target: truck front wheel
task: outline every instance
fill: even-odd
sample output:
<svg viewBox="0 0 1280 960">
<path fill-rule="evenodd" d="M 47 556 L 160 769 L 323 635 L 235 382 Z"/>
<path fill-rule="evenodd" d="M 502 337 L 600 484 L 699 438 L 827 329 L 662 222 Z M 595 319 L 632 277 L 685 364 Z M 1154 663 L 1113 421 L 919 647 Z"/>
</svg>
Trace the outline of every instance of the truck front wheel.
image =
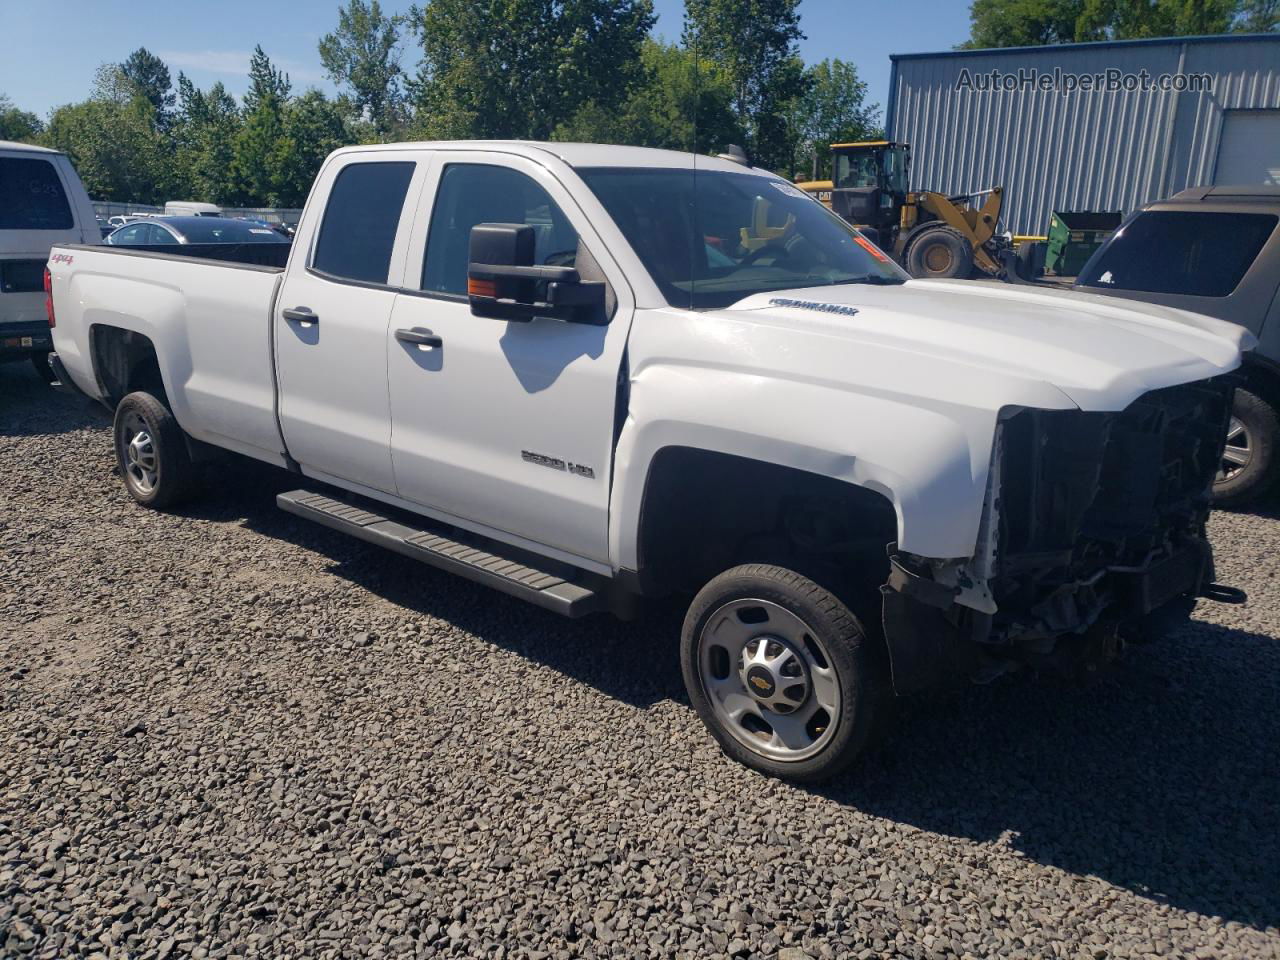
<svg viewBox="0 0 1280 960">
<path fill-rule="evenodd" d="M 889 692 L 887 674 L 857 618 L 829 591 L 795 572 L 773 565 L 753 564 L 733 568 L 712 580 L 695 598 L 685 619 L 681 643 L 682 671 L 690 700 L 707 728 L 730 757 L 770 775 L 803 782 L 824 781 L 846 769 L 866 746 Z"/>
<path fill-rule="evenodd" d="M 129 495 L 141 505 L 155 509 L 164 509 L 190 497 L 195 491 L 197 479 L 181 428 L 167 407 L 157 398 L 147 392 L 134 392 L 125 396 L 117 407 L 114 420 L 114 443 L 121 476 Z"/>
</svg>

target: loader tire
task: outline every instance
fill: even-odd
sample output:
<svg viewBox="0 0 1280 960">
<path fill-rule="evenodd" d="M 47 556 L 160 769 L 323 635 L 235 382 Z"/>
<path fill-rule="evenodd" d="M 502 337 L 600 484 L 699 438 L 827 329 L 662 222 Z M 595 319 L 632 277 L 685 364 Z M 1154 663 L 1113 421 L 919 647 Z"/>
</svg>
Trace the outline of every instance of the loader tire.
<svg viewBox="0 0 1280 960">
<path fill-rule="evenodd" d="M 909 273 L 916 278 L 938 279 L 967 278 L 973 269 L 974 252 L 968 240 L 957 231 L 945 225 L 926 229 L 912 238 L 906 252 L 905 262 Z"/>
</svg>

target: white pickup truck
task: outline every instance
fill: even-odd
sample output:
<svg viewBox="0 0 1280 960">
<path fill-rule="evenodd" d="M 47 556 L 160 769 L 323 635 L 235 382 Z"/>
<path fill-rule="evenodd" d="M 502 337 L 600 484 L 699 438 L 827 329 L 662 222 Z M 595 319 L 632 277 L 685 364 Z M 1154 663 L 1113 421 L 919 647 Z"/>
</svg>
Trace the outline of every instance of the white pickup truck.
<svg viewBox="0 0 1280 960">
<path fill-rule="evenodd" d="M 636 148 L 519 142 L 450 142 L 351 147 L 329 156 L 314 185 L 286 266 L 247 265 L 101 246 L 59 245 L 50 260 L 56 370 L 64 382 L 115 409 L 115 447 L 127 491 L 139 504 L 162 508 L 193 492 L 201 464 L 219 447 L 294 471 L 301 489 L 277 497 L 282 509 L 569 615 L 629 610 L 640 595 L 692 595 L 680 644 L 690 702 L 729 755 L 771 774 L 815 781 L 846 767 L 866 743 L 890 695 L 1098 657 L 1188 614 L 1197 596 L 1234 596 L 1214 583 L 1205 527 L 1210 483 L 1219 468 L 1234 371 L 1252 340 L 1240 327 L 1161 306 L 960 281 L 910 281 L 881 251 L 784 179 L 726 160 Z"/>
</svg>

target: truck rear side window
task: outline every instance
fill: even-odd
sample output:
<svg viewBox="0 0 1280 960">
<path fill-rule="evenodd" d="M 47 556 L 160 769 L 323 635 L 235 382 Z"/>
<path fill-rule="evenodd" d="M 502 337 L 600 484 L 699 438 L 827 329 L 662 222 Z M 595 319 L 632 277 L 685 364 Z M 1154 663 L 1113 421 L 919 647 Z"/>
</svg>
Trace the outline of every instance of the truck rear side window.
<svg viewBox="0 0 1280 960">
<path fill-rule="evenodd" d="M 481 223 L 527 224 L 535 228 L 535 264 L 573 267 L 576 262 L 578 236 L 565 215 L 543 188 L 530 177 L 509 168 L 480 164 L 449 164 L 443 172 L 431 216 L 422 279 L 422 290 L 457 295 L 466 295 L 470 236 L 471 228 Z"/>
<path fill-rule="evenodd" d="M 1276 227 L 1278 217 L 1268 214 L 1178 211 L 1147 211 L 1131 219 L 1086 265 L 1079 281 L 1080 286 L 1206 297 L 1227 297 L 1233 292 Z"/>
<path fill-rule="evenodd" d="M 44 159 L 0 157 L 0 230 L 66 230 L 74 227 L 72 213 L 60 180 L 52 163 Z"/>
<path fill-rule="evenodd" d="M 351 163 L 340 172 L 329 195 L 312 262 L 313 269 L 335 278 L 381 284 L 387 284 L 392 251 L 407 191 L 415 166 L 412 162 Z"/>
</svg>

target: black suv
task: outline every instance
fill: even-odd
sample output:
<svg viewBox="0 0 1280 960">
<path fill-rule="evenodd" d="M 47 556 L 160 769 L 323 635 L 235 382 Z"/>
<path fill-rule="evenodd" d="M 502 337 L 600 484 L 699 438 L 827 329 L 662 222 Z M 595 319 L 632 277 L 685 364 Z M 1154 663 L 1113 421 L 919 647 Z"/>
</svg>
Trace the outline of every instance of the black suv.
<svg viewBox="0 0 1280 960">
<path fill-rule="evenodd" d="M 1269 491 L 1280 471 L 1280 282 L 1280 186 L 1195 187 L 1150 205 L 1131 215 L 1086 264 L 1073 289 L 1156 303 L 1189 310 L 1243 325 L 1259 338 L 1259 347 L 1246 355 L 1243 384 L 1236 392 L 1222 466 L 1214 485 L 1214 500 L 1220 505 L 1241 505 Z"/>
</svg>

